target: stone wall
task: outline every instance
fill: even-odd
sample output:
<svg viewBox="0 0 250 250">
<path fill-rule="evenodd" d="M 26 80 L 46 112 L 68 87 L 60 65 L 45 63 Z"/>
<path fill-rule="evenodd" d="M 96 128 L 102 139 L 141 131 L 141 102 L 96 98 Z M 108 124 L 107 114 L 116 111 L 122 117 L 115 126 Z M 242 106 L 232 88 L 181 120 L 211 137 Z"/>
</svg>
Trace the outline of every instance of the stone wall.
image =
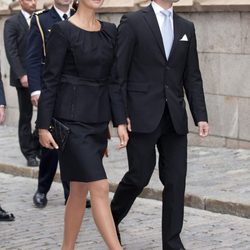
<svg viewBox="0 0 250 250">
<path fill-rule="evenodd" d="M 229 1 L 221 0 L 201 0 L 197 1 L 187 0 L 182 0 L 175 6 L 176 10 L 179 14 L 195 23 L 196 28 L 200 65 L 203 77 L 211 130 L 211 136 L 205 140 L 201 140 L 196 133 L 197 129 L 193 125 L 192 119 L 190 119 L 190 126 L 189 143 L 193 145 L 220 146 L 238 148 L 250 148 L 250 72 L 249 68 L 250 62 L 250 0 Z M 2 35 L 0 41 L 2 73 L 4 77 L 4 81 L 8 104 L 8 117 L 5 124 L 16 125 L 18 116 L 17 105 L 17 101 L 15 89 L 8 87 L 8 64 L 6 61 L 3 46 Z M 100 18 L 118 24 L 121 16 L 123 12 L 135 10 L 148 3 L 142 0 L 132 1 L 126 1 L 127 5 L 121 0 L 124 4 L 122 8 L 117 5 L 113 6 L 111 0 L 106 2 L 106 6 L 100 12 Z M 2 33 L 3 23 L 8 15 L 8 11 L 0 15 L 0 29 Z"/>
</svg>

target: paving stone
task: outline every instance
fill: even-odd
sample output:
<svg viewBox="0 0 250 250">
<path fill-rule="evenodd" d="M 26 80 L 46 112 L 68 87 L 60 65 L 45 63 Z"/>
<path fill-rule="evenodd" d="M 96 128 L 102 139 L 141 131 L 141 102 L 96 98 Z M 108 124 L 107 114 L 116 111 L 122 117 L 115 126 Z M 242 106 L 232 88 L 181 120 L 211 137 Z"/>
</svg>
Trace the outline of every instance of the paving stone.
<svg viewBox="0 0 250 250">
<path fill-rule="evenodd" d="M 1 235 L 0 246 L 0 250 L 59 250 L 61 245 L 63 234 L 63 218 L 64 210 L 62 190 L 62 186 L 58 183 L 54 184 L 48 196 L 49 201 L 46 209 L 38 209 L 33 206 L 32 201 L 33 190 L 36 188 L 36 180 L 30 178 L 18 177 L 0 173 L 0 196 L 1 206 L 5 209 L 15 214 L 16 222 L 0 222 L 0 229 Z M 187 250 L 249 250 L 250 240 L 250 220 L 233 216 L 213 213 L 201 210 L 185 207 L 184 227 L 182 234 L 182 238 Z M 125 250 L 158 250 L 162 249 L 161 242 L 161 202 L 154 200 L 138 198 L 129 213 L 120 226 L 121 235 Z M 76 250 L 100 250 L 107 249 L 97 230 L 92 218 L 91 211 L 87 209 L 79 237 L 78 237 Z"/>
</svg>

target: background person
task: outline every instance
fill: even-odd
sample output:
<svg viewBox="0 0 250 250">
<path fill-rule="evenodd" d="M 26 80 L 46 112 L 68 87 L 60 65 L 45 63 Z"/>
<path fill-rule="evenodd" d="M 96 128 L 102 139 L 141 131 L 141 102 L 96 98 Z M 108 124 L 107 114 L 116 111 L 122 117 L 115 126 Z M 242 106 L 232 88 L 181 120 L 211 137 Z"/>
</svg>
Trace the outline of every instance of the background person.
<svg viewBox="0 0 250 250">
<path fill-rule="evenodd" d="M 27 65 L 27 69 L 29 82 L 29 89 L 31 96 L 31 101 L 34 106 L 37 107 L 43 83 L 43 74 L 46 55 L 46 45 L 51 29 L 54 24 L 67 19 L 76 12 L 70 8 L 71 0 L 55 0 L 52 9 L 36 12 L 31 21 L 31 25 L 28 37 Z M 33 198 L 34 205 L 39 208 L 44 208 L 47 204 L 47 194 L 50 189 L 55 176 L 58 164 L 58 155 L 56 150 L 42 148 L 40 166 L 39 164 L 38 186 Z M 69 195 L 69 182 L 62 181 L 64 191 L 65 205 Z M 85 206 L 90 207 L 90 203 L 88 200 Z"/>
<path fill-rule="evenodd" d="M 5 49 L 8 61 L 10 65 L 10 85 L 16 87 L 18 99 L 19 109 L 19 117 L 18 130 L 19 142 L 21 150 L 24 156 L 27 160 L 27 165 L 33 167 L 39 164 L 36 158 L 39 153 L 40 146 L 39 145 L 38 138 L 32 134 L 32 128 L 31 124 L 33 109 L 28 88 L 29 84 L 27 74 L 26 60 L 27 44 L 27 39 L 29 28 L 31 15 L 36 9 L 36 0 L 19 0 L 21 7 L 21 11 L 16 14 L 8 19 L 6 21 L 4 25 L 4 41 Z"/>
</svg>

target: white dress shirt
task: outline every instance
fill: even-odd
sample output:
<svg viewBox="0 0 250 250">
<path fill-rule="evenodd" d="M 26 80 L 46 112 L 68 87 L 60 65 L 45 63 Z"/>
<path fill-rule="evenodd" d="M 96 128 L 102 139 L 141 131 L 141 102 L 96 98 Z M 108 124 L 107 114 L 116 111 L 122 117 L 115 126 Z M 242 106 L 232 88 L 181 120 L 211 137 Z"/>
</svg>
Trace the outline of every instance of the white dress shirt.
<svg viewBox="0 0 250 250">
<path fill-rule="evenodd" d="M 54 5 L 54 7 L 56 11 L 63 21 L 64 20 L 65 20 L 63 17 L 64 13 L 65 14 L 69 17 L 70 17 L 70 7 L 66 13 L 60 10 Z"/>
<path fill-rule="evenodd" d="M 22 9 L 21 8 L 21 12 L 25 18 L 27 22 L 28 26 L 30 26 L 31 18 L 31 14 L 30 14 Z"/>
<path fill-rule="evenodd" d="M 152 7 L 155 13 L 158 23 L 161 33 L 162 33 L 162 28 L 164 21 L 165 17 L 163 13 L 160 12 L 165 10 L 159 5 L 153 1 L 152 3 Z M 171 12 L 170 22 L 171 21 L 172 26 L 172 30 L 174 33 L 173 17 L 173 7 L 172 7 L 167 10 Z"/>
</svg>

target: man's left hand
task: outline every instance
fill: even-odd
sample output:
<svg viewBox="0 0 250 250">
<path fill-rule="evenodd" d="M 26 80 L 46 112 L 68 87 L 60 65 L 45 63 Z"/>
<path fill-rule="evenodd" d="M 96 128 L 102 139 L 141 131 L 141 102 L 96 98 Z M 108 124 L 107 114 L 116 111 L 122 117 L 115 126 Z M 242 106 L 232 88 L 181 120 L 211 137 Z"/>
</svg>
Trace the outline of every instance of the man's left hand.
<svg viewBox="0 0 250 250">
<path fill-rule="evenodd" d="M 202 137 L 207 137 L 209 133 L 209 126 L 207 122 L 201 121 L 198 123 L 199 136 Z"/>
</svg>

